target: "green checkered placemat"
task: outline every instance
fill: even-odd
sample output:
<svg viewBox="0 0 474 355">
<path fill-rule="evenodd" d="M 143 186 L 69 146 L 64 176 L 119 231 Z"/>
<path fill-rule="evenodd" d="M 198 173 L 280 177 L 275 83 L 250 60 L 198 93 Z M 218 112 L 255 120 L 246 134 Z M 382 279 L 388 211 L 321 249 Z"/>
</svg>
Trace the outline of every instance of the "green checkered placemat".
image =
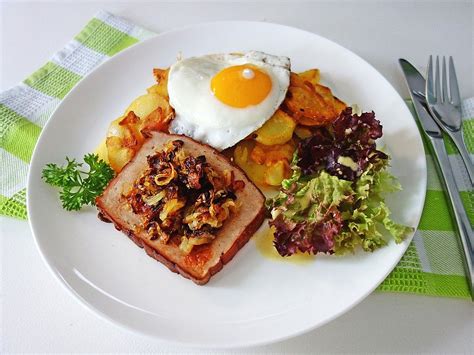
<svg viewBox="0 0 474 355">
<path fill-rule="evenodd" d="M 470 298 L 469 287 L 463 266 L 462 255 L 462 249 L 458 243 L 454 222 L 449 212 L 450 208 L 449 203 L 444 193 L 442 184 L 436 172 L 435 163 L 428 147 L 429 143 L 423 134 L 422 135 L 426 156 L 428 177 L 425 204 L 419 226 L 407 251 L 395 269 L 378 288 L 379 291 L 388 291 L 405 292 L 447 297 Z M 461 158 L 452 142 L 445 136 L 446 146 L 457 184 L 461 191 L 461 197 L 465 206 L 472 226 L 474 222 L 474 192 Z M 474 151 L 474 98 L 463 100 L 462 107 L 465 142 L 472 158 Z M 412 103 L 406 101 L 413 115 L 416 115 Z"/>
<path fill-rule="evenodd" d="M 23 219 L 27 218 L 25 205 L 26 199 L 25 189 L 28 166 L 34 148 L 42 128 L 63 98 L 75 85 L 80 80 L 100 64 L 120 51 L 138 42 L 154 36 L 155 34 L 118 17 L 105 12 L 101 11 L 90 21 L 80 33 L 61 50 L 53 56 L 51 60 L 20 84 L 0 94 L 0 181 L 1 185 L 0 194 L 0 214 Z"/>
<path fill-rule="evenodd" d="M 74 39 L 59 52 L 45 65 L 17 86 L 0 94 L 0 214 L 27 220 L 25 201 L 25 190 L 28 165 L 35 145 L 42 128 L 56 107 L 77 82 L 105 60 L 125 48 L 154 35 L 155 34 L 120 18 L 105 12 L 99 12 Z M 454 227 L 448 212 L 448 206 L 439 180 L 434 169 L 432 157 L 427 154 L 428 170 L 428 188 L 423 216 L 413 241 L 399 264 L 385 281 L 379 286 L 378 290 L 415 293 L 429 295 L 468 298 L 469 294 L 467 281 L 464 275 L 460 249 L 453 231 Z M 462 195 L 472 222 L 474 218 L 474 192 L 469 190 L 469 182 L 460 159 L 451 143 L 447 142 L 451 163 L 456 174 L 457 182 L 463 191 Z M 463 102 L 463 113 L 467 145 L 470 152 L 474 153 L 474 98 Z"/>
</svg>

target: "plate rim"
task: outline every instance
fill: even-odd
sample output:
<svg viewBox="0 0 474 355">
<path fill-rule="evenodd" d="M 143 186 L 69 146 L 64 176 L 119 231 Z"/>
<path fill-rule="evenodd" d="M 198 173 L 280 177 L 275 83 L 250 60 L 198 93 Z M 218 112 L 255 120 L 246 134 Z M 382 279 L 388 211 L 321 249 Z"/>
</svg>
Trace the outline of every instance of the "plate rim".
<svg viewBox="0 0 474 355">
<path fill-rule="evenodd" d="M 207 342 L 183 342 L 157 336 L 137 329 L 125 323 L 113 318 L 82 297 L 62 276 L 47 257 L 36 234 L 33 220 L 28 217 L 28 222 L 35 244 L 43 262 L 61 285 L 87 310 L 100 318 L 119 328 L 128 330 L 135 334 L 169 344 L 206 349 L 221 349 L 244 348 L 269 344 L 282 341 L 307 333 L 327 324 L 351 310 L 364 300 L 380 285 L 399 263 L 413 239 L 420 222 L 426 197 L 427 179 L 427 171 L 426 152 L 422 140 L 421 132 L 417 129 L 417 137 L 421 142 L 420 146 L 424 158 L 420 167 L 423 172 L 422 191 L 420 198 L 420 207 L 414 233 L 405 241 L 405 245 L 397 245 L 405 249 L 396 259 L 381 279 L 348 306 L 340 310 L 324 320 L 306 328 L 290 332 L 284 336 L 268 337 L 262 341 L 251 341 L 214 345 Z M 134 49 L 160 37 L 179 32 L 183 32 L 198 28 L 209 26 L 219 26 L 227 24 L 256 25 L 272 26 L 313 36 L 349 53 L 373 70 L 394 92 L 400 100 L 405 101 L 390 82 L 371 64 L 363 58 L 349 49 L 332 40 L 313 32 L 296 27 L 267 21 L 228 20 L 202 22 L 175 27 L 159 33 L 147 39 L 137 43 L 123 50 L 101 63 L 90 72 L 79 80 L 76 84 L 65 96 L 54 110 L 42 129 L 36 144 L 29 164 L 26 184 L 27 190 L 26 203 L 28 216 L 32 215 L 32 204 L 31 193 L 33 184 L 32 169 L 37 158 L 38 147 L 42 142 L 44 133 L 56 115 L 57 111 L 78 88 L 82 85 L 84 80 L 103 66 L 119 59 Z M 414 117 L 406 104 L 404 108 L 409 115 Z M 417 126 L 413 117 L 413 125 Z"/>
</svg>

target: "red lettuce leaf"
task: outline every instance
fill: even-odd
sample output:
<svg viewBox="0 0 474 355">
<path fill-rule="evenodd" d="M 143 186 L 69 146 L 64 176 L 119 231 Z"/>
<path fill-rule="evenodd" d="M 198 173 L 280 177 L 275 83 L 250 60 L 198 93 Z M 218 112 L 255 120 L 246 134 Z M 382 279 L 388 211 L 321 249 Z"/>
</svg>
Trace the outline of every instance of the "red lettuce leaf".
<svg viewBox="0 0 474 355">
<path fill-rule="evenodd" d="M 295 222 L 285 217 L 281 214 L 269 222 L 270 226 L 273 226 L 275 230 L 274 235 L 274 245 L 276 249 L 281 256 L 289 256 L 298 252 L 314 254 L 321 253 L 334 254 L 335 236 L 339 234 L 343 226 L 341 215 L 337 209 L 333 209 L 326 216 L 324 220 L 317 222 L 303 221 L 299 222 Z"/>
<path fill-rule="evenodd" d="M 364 171 L 369 164 L 380 159 L 388 159 L 387 155 L 376 149 L 375 139 L 382 137 L 382 126 L 375 116 L 374 112 L 361 113 L 361 115 L 353 114 L 351 108 L 346 108 L 334 123 L 329 126 L 317 128 L 314 132 L 313 136 L 301 141 L 298 145 L 298 156 L 297 165 L 301 168 L 303 175 L 309 175 L 314 174 L 322 170 L 326 171 L 330 174 L 346 180 L 353 181 Z"/>
</svg>

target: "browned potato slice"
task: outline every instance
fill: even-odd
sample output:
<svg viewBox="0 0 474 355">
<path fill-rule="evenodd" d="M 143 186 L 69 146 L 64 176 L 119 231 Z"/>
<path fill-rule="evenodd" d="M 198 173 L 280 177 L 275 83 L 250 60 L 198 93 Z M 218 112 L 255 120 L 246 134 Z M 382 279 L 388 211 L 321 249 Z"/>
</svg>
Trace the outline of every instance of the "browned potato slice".
<svg viewBox="0 0 474 355">
<path fill-rule="evenodd" d="M 288 90 L 287 98 L 285 99 L 284 104 L 291 116 L 303 125 L 312 126 L 324 125 L 333 121 L 336 115 L 333 108 L 325 102 L 322 96 L 313 91 L 308 88 L 297 87 L 295 86 L 290 86 Z"/>
<path fill-rule="evenodd" d="M 329 88 L 325 86 L 318 84 L 317 83 L 314 87 L 315 91 L 322 96 L 326 103 L 332 106 L 337 117 L 346 107 L 346 104 L 334 96 Z"/>
<path fill-rule="evenodd" d="M 109 128 L 108 135 L 106 139 L 107 156 L 111 167 L 117 172 L 121 171 L 124 165 L 131 159 L 141 146 L 145 138 L 144 137 L 139 130 L 139 125 L 140 119 L 132 110 L 126 115 L 112 122 Z"/>
<path fill-rule="evenodd" d="M 292 117 L 291 117 L 283 111 L 279 109 L 274 114 L 266 123 L 255 132 L 256 136 L 255 140 L 260 143 L 266 145 L 284 144 L 289 141 L 292 137 L 294 129 L 296 124 Z"/>
<path fill-rule="evenodd" d="M 279 161 L 284 161 L 291 162 L 295 147 L 292 142 L 281 145 L 268 146 L 256 143 L 250 154 L 250 159 L 259 164 L 269 166 Z"/>
<path fill-rule="evenodd" d="M 319 84 L 315 84 L 314 87 L 315 92 L 322 96 L 326 103 L 334 107 L 334 95 L 333 97 L 331 90 L 327 87 Z"/>
<path fill-rule="evenodd" d="M 165 111 L 162 107 L 158 107 L 157 109 L 153 111 L 147 116 L 141 120 L 139 130 L 144 136 L 149 136 L 149 132 L 154 131 L 164 131 L 168 129 L 169 122 L 170 122 L 174 113 Z"/>
<path fill-rule="evenodd" d="M 118 172 L 134 155 L 142 145 L 146 134 L 153 130 L 162 130 L 167 129 L 168 123 L 172 119 L 174 112 L 165 97 L 155 93 L 149 93 L 136 98 L 125 111 L 125 115 L 113 121 L 110 125 L 107 134 L 106 148 L 108 157 L 114 170 Z M 114 138 L 110 140 L 107 138 Z"/>
<path fill-rule="evenodd" d="M 163 69 L 155 68 L 154 70 L 153 68 L 153 73 L 157 82 L 158 83 L 154 85 L 147 89 L 148 94 L 149 93 L 155 93 L 160 95 L 166 98 L 168 97 L 168 88 L 167 90 L 168 78 L 169 68 L 165 69 Z"/>
<path fill-rule="evenodd" d="M 174 112 L 169 103 L 167 99 L 159 95 L 153 94 L 156 101 L 157 107 L 145 116 L 141 118 L 140 126 L 139 130 L 146 135 L 146 132 L 154 131 L 159 131 L 166 130 L 170 121 L 174 116 Z"/>
<path fill-rule="evenodd" d="M 336 97 L 334 97 L 334 107 L 336 112 L 337 112 L 339 116 L 341 112 L 347 107 L 346 103 L 345 103 Z"/>
<path fill-rule="evenodd" d="M 254 142 L 250 141 L 242 141 L 238 143 L 234 151 L 234 160 L 237 165 L 241 168 L 254 183 L 261 185 L 265 185 L 265 172 L 266 168 L 264 165 L 260 165 L 254 162 L 250 158 L 250 154 L 253 148 Z"/>
<path fill-rule="evenodd" d="M 320 73 L 319 69 L 311 69 L 300 73 L 298 73 L 298 76 L 314 85 L 318 84 L 320 80 Z"/>
<path fill-rule="evenodd" d="M 320 84 L 320 73 L 318 69 L 311 69 L 304 72 L 298 74 L 299 77 L 303 79 L 306 85 L 308 85 L 308 81 L 310 83 L 315 92 L 322 96 L 325 101 L 331 106 L 333 107 L 337 117 L 347 106 L 346 104 L 334 96 L 329 88 Z"/>
<path fill-rule="evenodd" d="M 139 117 L 131 110 L 119 123 L 120 126 L 124 127 L 124 138 L 126 143 L 128 147 L 130 147 L 136 151 L 140 148 L 145 138 L 140 130 L 140 125 L 141 121 Z"/>
<path fill-rule="evenodd" d="M 337 118 L 337 115 L 332 105 L 325 101 L 324 97 L 316 91 L 314 85 L 306 81 L 295 73 L 291 73 L 290 78 L 290 86 L 286 97 L 283 104 L 287 112 L 302 125 L 311 126 L 316 126 L 328 124 Z"/>
</svg>

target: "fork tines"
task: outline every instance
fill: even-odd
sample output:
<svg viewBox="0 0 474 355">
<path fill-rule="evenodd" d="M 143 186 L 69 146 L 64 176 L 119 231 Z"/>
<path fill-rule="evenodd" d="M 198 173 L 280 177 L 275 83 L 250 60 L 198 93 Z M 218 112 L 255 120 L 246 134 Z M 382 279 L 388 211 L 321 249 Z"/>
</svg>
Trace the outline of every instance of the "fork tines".
<svg viewBox="0 0 474 355">
<path fill-rule="evenodd" d="M 427 93 L 432 101 L 441 103 L 448 102 L 454 105 L 460 105 L 461 101 L 456 73 L 452 56 L 449 57 L 449 81 L 448 79 L 446 61 L 446 57 L 443 55 L 442 62 L 442 78 L 440 78 L 440 71 L 439 56 L 436 56 L 436 65 L 434 69 L 435 71 L 433 76 L 433 56 L 430 54 L 427 71 L 429 74 L 427 80 Z M 448 90 L 448 81 L 449 83 L 449 93 Z"/>
</svg>

